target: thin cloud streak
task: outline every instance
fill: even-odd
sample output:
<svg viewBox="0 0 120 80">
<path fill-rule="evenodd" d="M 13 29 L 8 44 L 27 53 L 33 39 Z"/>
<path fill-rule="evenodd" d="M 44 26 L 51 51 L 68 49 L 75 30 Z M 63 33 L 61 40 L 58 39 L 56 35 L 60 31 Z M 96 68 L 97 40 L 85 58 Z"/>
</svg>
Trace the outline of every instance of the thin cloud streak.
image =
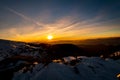
<svg viewBox="0 0 120 80">
<path fill-rule="evenodd" d="M 35 20 L 30 18 L 31 17 L 26 16 L 23 14 L 19 12 L 18 12 L 15 10 L 11 8 L 6 7 L 7 10 L 19 16 L 25 20 L 26 20 L 35 24 L 38 26 L 42 27 L 44 25 L 39 22 Z"/>
</svg>

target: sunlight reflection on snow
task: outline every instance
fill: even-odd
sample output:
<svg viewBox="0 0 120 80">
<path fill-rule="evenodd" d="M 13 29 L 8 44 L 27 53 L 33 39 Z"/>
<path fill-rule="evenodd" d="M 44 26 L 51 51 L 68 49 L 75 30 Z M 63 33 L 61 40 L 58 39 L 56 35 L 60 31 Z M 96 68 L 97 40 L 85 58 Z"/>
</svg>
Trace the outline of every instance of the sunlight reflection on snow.
<svg viewBox="0 0 120 80">
<path fill-rule="evenodd" d="M 120 74 L 119 75 L 118 73 L 117 78 L 120 78 Z"/>
<path fill-rule="evenodd" d="M 32 63 L 36 65 L 39 63 L 37 62 Z"/>
</svg>

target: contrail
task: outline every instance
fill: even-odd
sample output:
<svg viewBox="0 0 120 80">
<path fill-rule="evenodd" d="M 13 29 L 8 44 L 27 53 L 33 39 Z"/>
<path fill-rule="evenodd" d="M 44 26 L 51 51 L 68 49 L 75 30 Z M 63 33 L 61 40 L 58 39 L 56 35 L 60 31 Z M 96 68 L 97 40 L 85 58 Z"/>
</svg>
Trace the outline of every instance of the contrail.
<svg viewBox="0 0 120 80">
<path fill-rule="evenodd" d="M 52 33 L 64 32 L 67 31 L 71 30 L 74 26 L 72 26 L 78 23 L 79 23 L 80 20 L 78 19 L 76 20 L 74 20 L 70 23 L 64 26 L 65 27 L 58 30 L 53 31 Z"/>
<path fill-rule="evenodd" d="M 40 26 L 44 25 L 40 23 L 35 20 L 30 18 L 31 17 L 28 17 L 21 13 L 16 11 L 17 10 L 15 10 L 11 8 L 6 7 L 6 9 L 15 14 L 21 17 L 25 20 L 29 21 L 39 26 Z"/>
</svg>

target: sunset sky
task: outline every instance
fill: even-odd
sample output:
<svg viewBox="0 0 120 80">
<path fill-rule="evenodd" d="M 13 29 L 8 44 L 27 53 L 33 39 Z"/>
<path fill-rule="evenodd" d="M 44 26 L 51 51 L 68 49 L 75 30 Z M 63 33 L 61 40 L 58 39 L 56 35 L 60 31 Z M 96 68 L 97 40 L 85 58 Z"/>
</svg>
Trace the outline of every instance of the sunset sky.
<svg viewBox="0 0 120 80">
<path fill-rule="evenodd" d="M 0 0 L 0 39 L 5 39 L 21 41 L 48 41 L 47 37 L 48 35 L 52 35 L 53 36 L 53 40 L 76 40 L 96 38 L 111 37 L 120 37 L 120 0 Z"/>
</svg>

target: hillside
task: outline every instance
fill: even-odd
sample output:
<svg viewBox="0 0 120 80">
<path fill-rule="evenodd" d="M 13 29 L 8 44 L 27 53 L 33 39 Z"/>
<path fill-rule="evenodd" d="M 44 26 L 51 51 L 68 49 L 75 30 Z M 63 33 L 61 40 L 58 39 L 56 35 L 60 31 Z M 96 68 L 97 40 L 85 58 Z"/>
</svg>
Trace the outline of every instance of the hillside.
<svg viewBox="0 0 120 80">
<path fill-rule="evenodd" d="M 118 80 L 117 75 L 119 75 L 120 73 L 120 46 L 118 45 L 93 45 L 87 44 L 89 45 L 83 45 L 65 44 L 48 44 L 40 43 L 42 44 L 36 43 L 30 43 L 18 42 L 6 40 L 0 40 L 0 80 Z M 6 76 L 7 74 L 7 78 Z"/>
</svg>

